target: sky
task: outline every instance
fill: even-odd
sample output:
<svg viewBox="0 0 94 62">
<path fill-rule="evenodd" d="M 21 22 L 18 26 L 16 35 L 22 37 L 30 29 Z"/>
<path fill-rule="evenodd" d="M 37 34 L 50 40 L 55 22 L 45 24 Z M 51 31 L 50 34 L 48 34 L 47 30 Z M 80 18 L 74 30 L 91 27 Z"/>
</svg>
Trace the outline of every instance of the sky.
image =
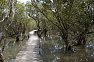
<svg viewBox="0 0 94 62">
<path fill-rule="evenodd" d="M 19 1 L 22 3 L 26 3 L 28 1 L 32 1 L 30 0 L 16 0 Z"/>
<path fill-rule="evenodd" d="M 26 3 L 28 1 L 32 1 L 30 0 L 16 0 L 19 1 L 22 3 Z M 51 0 L 52 2 L 54 1 L 52 0 Z"/>
</svg>

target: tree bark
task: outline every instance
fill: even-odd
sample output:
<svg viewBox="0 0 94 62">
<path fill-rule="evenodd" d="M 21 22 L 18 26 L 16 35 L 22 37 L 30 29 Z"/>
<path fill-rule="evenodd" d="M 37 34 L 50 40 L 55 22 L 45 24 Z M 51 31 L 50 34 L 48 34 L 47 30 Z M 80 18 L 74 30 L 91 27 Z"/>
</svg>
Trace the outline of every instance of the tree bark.
<svg viewBox="0 0 94 62">
<path fill-rule="evenodd" d="M 72 49 L 72 47 L 70 43 L 69 45 L 68 38 L 68 32 L 64 33 L 63 31 L 63 35 L 62 33 L 61 37 L 65 43 L 66 47 L 66 51 L 71 51 Z"/>
</svg>

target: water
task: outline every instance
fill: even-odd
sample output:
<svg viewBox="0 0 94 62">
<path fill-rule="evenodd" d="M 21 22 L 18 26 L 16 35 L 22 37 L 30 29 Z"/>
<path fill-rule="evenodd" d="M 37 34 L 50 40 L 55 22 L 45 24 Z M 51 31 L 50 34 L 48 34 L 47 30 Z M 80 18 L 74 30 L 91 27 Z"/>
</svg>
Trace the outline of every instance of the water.
<svg viewBox="0 0 94 62">
<path fill-rule="evenodd" d="M 51 40 L 43 41 L 43 39 L 40 45 L 41 46 L 40 50 L 40 54 L 43 60 L 43 62 L 94 62 L 94 44 L 92 42 L 87 44 L 87 45 L 84 46 L 86 47 L 80 46 L 76 46 L 72 47 L 74 48 L 74 51 L 65 51 L 64 45 L 61 44 L 63 44 L 59 39 L 58 41 L 55 37 L 55 40 Z M 9 42 L 10 40 L 10 42 L 6 44 L 6 47 L 4 53 L 3 52 L 5 62 L 15 62 L 15 60 L 16 56 L 21 49 L 22 47 L 22 45 L 24 45 L 26 40 L 24 41 L 20 41 L 20 43 L 15 43 L 14 45 L 14 39 L 8 39 Z M 32 37 L 36 39 L 38 38 L 36 37 Z"/>
<path fill-rule="evenodd" d="M 15 62 L 15 59 L 17 54 L 21 49 L 23 45 L 24 45 L 26 40 L 20 41 L 17 43 L 13 42 L 16 40 L 12 38 L 7 38 L 5 44 L 6 42 L 4 52 L 3 51 L 3 56 L 4 62 Z M 1 44 L 0 44 L 1 46 L 3 45 Z"/>
<path fill-rule="evenodd" d="M 37 33 L 36 30 L 32 30 L 34 31 L 29 32 L 29 38 L 25 45 L 23 47 L 21 51 L 17 54 L 16 59 L 15 61 L 18 62 L 43 62 L 41 59 L 40 55 L 39 54 L 39 38 L 36 33 Z"/>
<path fill-rule="evenodd" d="M 84 46 L 75 46 L 73 47 L 74 51 L 65 51 L 64 46 L 61 45 L 60 41 L 55 40 L 53 41 L 49 40 L 51 41 L 44 41 L 41 46 L 42 51 L 41 49 L 42 52 L 41 55 L 44 61 L 45 62 L 94 62 L 94 45 L 92 44 L 88 44 L 83 47 Z M 58 42 L 53 42 L 56 41 Z"/>
</svg>

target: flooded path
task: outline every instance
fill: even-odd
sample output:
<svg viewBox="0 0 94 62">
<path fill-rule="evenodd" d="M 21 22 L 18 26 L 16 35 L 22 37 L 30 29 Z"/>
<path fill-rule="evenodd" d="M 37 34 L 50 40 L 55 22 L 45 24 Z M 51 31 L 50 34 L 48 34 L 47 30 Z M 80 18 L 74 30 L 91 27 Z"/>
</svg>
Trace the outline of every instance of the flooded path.
<svg viewBox="0 0 94 62">
<path fill-rule="evenodd" d="M 16 58 L 15 62 L 43 62 L 40 57 L 39 52 L 39 39 L 37 35 L 30 35 L 28 41 L 27 41 L 25 46 L 23 46 L 22 50 L 19 52 Z"/>
</svg>

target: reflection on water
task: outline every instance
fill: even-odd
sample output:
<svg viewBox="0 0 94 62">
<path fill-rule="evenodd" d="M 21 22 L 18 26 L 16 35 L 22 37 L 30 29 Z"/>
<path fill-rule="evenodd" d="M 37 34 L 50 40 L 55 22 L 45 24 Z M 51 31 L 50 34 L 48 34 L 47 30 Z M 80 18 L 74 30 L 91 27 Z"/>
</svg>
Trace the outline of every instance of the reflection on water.
<svg viewBox="0 0 94 62">
<path fill-rule="evenodd" d="M 85 45 L 84 49 L 83 46 L 78 46 L 73 48 L 73 51 L 65 51 L 65 46 L 61 44 L 64 44 L 59 40 L 54 39 L 56 40 L 52 40 L 41 42 L 41 44 L 40 53 L 42 57 L 44 62 L 94 62 L 94 44 L 92 42 L 87 44 L 88 45 Z M 18 53 L 21 48 L 21 45 L 22 47 L 23 43 L 26 43 L 22 41 L 21 42 L 17 44 L 12 42 L 6 43 L 5 47 L 6 46 L 4 53 L 3 52 L 4 56 L 5 62 L 15 62 L 15 58 L 17 53 Z"/>
<path fill-rule="evenodd" d="M 72 49 L 74 49 L 74 51 L 65 51 L 65 50 L 64 46 L 60 45 L 62 43 L 59 42 L 55 43 L 57 42 L 45 41 L 44 41 L 41 46 L 41 55 L 44 61 L 45 62 L 94 62 L 94 46 L 91 42 L 91 45 L 90 43 L 85 46 L 86 47 L 80 46 L 76 46 Z"/>
</svg>

